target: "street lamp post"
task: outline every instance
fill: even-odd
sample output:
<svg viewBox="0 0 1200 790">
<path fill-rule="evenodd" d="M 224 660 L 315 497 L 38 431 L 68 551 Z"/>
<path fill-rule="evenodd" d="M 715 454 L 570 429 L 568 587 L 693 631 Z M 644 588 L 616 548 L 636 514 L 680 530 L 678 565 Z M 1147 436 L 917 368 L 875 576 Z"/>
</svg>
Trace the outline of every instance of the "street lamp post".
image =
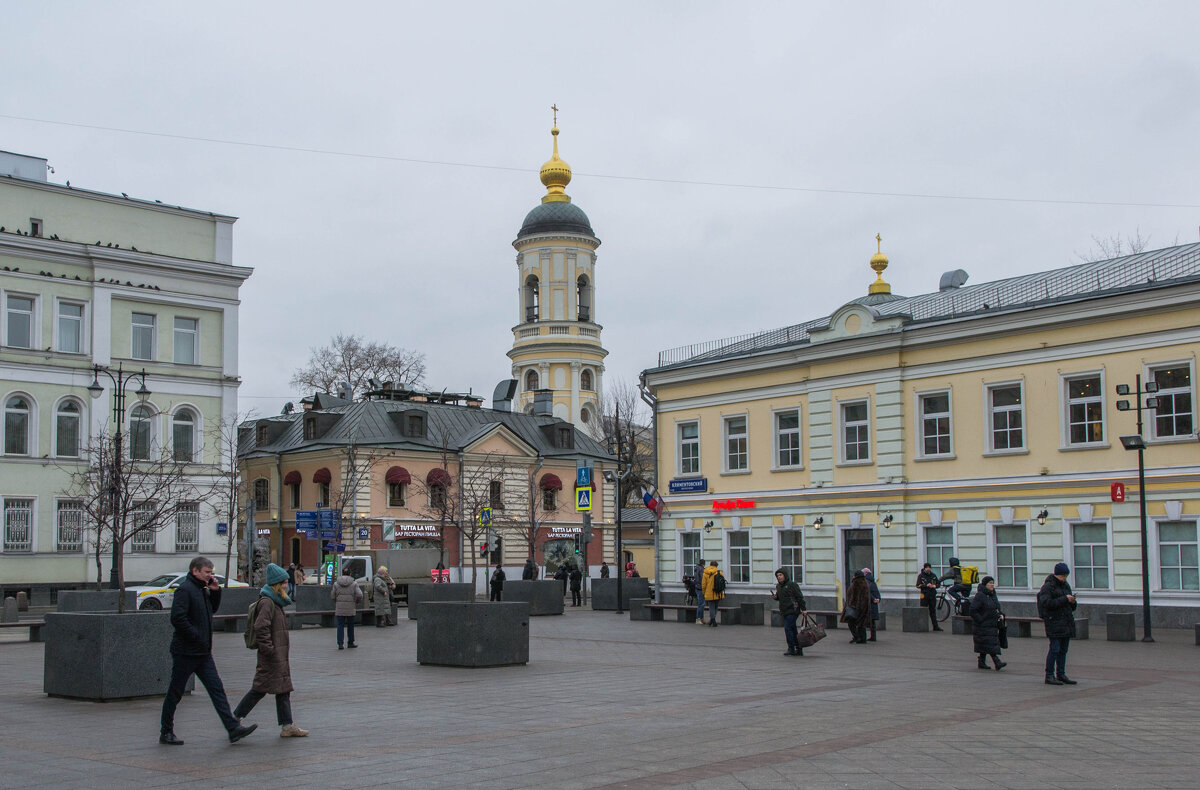
<svg viewBox="0 0 1200 790">
<path fill-rule="evenodd" d="M 87 388 L 92 399 L 96 400 L 103 394 L 104 388 L 98 381 L 98 373 L 104 373 L 113 384 L 113 412 L 116 428 L 113 437 L 113 457 L 110 466 L 111 478 L 108 486 L 112 504 L 112 524 L 113 554 L 110 572 L 110 589 L 120 589 L 120 576 L 118 569 L 120 558 L 120 544 L 118 537 L 117 525 L 123 525 L 127 515 L 124 509 L 125 492 L 121 490 L 124 485 L 122 473 L 123 462 L 122 433 L 124 424 L 126 391 L 131 382 L 138 380 L 141 386 L 134 392 L 143 403 L 152 392 L 146 387 L 146 374 L 144 368 L 139 372 L 125 374 L 120 362 L 115 372 L 108 366 L 93 365 L 94 380 Z"/>
<path fill-rule="evenodd" d="M 1132 393 L 1128 385 L 1117 385 L 1116 390 L 1118 395 L 1136 395 L 1136 407 L 1127 400 L 1118 401 L 1116 406 L 1119 411 L 1135 410 L 1137 414 L 1137 434 L 1132 436 L 1121 436 L 1120 439 L 1126 450 L 1136 450 L 1138 455 L 1139 501 L 1140 509 L 1141 558 L 1143 605 L 1143 642 L 1154 642 L 1152 635 L 1148 554 L 1148 533 L 1144 455 L 1146 446 L 1143 433 L 1143 411 L 1158 408 L 1158 399 L 1152 395 L 1159 390 L 1156 382 L 1146 382 L 1143 389 L 1141 374 L 1135 376 L 1135 388 Z M 1143 395 L 1151 395 L 1143 401 Z"/>
</svg>

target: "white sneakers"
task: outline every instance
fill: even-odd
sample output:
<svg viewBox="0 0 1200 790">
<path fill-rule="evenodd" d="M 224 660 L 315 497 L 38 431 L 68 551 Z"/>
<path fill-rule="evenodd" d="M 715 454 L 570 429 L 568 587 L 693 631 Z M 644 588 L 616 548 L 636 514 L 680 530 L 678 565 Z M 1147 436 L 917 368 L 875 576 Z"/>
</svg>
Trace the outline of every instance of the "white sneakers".
<svg viewBox="0 0 1200 790">
<path fill-rule="evenodd" d="M 303 737 L 308 736 L 309 732 L 293 724 L 289 724 L 282 727 L 280 733 L 280 738 L 293 737 Z"/>
</svg>

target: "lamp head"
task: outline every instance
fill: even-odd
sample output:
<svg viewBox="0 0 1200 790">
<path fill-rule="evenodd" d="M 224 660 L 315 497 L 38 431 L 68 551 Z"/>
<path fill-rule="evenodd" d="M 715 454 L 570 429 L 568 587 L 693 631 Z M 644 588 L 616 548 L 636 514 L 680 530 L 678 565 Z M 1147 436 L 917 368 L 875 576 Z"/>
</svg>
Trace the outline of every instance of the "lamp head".
<svg viewBox="0 0 1200 790">
<path fill-rule="evenodd" d="M 1116 387 L 1116 394 L 1121 395 L 1127 395 L 1130 393 L 1130 389 L 1129 385 L 1125 384 L 1118 384 Z"/>
<path fill-rule="evenodd" d="M 711 533 L 714 523 L 711 519 L 705 523 L 704 528 L 705 533 Z"/>
<path fill-rule="evenodd" d="M 1036 517 L 1039 525 L 1045 525 L 1047 519 L 1049 515 L 1047 509 L 1043 508 L 1037 515 Z"/>
<path fill-rule="evenodd" d="M 886 514 L 882 519 L 882 523 L 886 528 L 890 528 L 890 527 L 893 522 L 894 518 L 892 514 Z"/>
<path fill-rule="evenodd" d="M 819 531 L 823 523 L 823 517 L 818 516 L 812 523 L 814 530 Z"/>
<path fill-rule="evenodd" d="M 1127 436 L 1121 436 L 1120 441 L 1126 450 L 1144 450 L 1146 447 L 1145 441 L 1141 435 L 1131 435 Z"/>
<path fill-rule="evenodd" d="M 135 392 L 141 402 L 145 403 L 148 397 L 152 394 L 146 385 L 145 371 L 143 370 L 141 374 L 141 380 L 139 388 Z"/>
<path fill-rule="evenodd" d="M 93 381 L 87 388 L 90 396 L 94 401 L 102 395 L 104 390 L 103 386 L 98 383 L 98 371 L 94 371 L 94 376 Z"/>
<path fill-rule="evenodd" d="M 1153 381 L 1148 381 L 1144 383 L 1143 389 L 1145 393 L 1154 393 L 1158 391 L 1159 387 L 1157 383 Z"/>
<path fill-rule="evenodd" d="M 1116 403 L 1116 407 L 1118 411 L 1126 411 L 1130 410 L 1130 402 L 1127 400 L 1118 400 Z"/>
</svg>

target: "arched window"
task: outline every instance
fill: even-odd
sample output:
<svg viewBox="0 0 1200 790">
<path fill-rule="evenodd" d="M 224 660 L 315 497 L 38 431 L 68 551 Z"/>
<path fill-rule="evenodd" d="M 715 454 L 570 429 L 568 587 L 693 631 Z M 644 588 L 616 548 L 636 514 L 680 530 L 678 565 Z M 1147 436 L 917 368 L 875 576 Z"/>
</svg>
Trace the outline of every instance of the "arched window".
<svg viewBox="0 0 1200 790">
<path fill-rule="evenodd" d="M 195 442 L 196 414 L 188 408 L 181 408 L 172 417 L 172 441 L 173 457 L 176 462 L 191 462 L 195 459 L 196 440 Z"/>
<path fill-rule="evenodd" d="M 590 424 L 592 420 L 592 413 L 590 408 L 585 406 L 581 409 L 580 416 L 581 422 L 585 424 Z"/>
<path fill-rule="evenodd" d="M 539 320 L 539 281 L 536 276 L 530 275 L 525 282 L 524 295 L 525 317 L 525 322 L 535 322 Z"/>
<path fill-rule="evenodd" d="M 586 275 L 581 275 L 577 281 L 577 310 L 578 320 L 583 321 L 591 321 L 591 290 L 590 283 Z"/>
<path fill-rule="evenodd" d="M 593 377 L 591 371 L 584 369 L 580 375 L 580 388 L 584 391 L 594 391 L 594 386 Z"/>
<path fill-rule="evenodd" d="M 526 373 L 525 380 L 525 390 L 528 392 L 533 392 L 539 388 L 539 378 L 536 370 L 531 369 Z"/>
<path fill-rule="evenodd" d="M 268 511 L 270 507 L 270 483 L 268 479 L 264 478 L 259 478 L 253 481 L 253 496 L 256 512 L 260 513 L 264 513 Z"/>
<path fill-rule="evenodd" d="M 80 453 L 80 430 L 82 409 L 76 401 L 68 399 L 61 402 L 58 407 L 55 416 L 55 454 L 59 457 L 78 457 Z"/>
<path fill-rule="evenodd" d="M 30 444 L 31 402 L 25 396 L 17 395 L 9 398 L 5 403 L 4 424 L 4 454 L 9 455 L 30 455 Z"/>
<path fill-rule="evenodd" d="M 129 442 L 129 455 L 132 460 L 149 460 L 151 451 L 153 415 L 148 407 L 140 405 L 133 409 L 130 415 Z"/>
</svg>

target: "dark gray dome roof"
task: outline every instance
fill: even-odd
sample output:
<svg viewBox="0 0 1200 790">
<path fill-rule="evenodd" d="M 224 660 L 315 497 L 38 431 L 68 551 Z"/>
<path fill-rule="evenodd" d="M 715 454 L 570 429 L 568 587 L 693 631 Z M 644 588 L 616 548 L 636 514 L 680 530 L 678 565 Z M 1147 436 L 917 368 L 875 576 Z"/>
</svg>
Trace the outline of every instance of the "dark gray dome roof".
<svg viewBox="0 0 1200 790">
<path fill-rule="evenodd" d="M 847 304 L 858 304 L 866 306 L 874 306 L 906 298 L 898 294 L 884 293 L 877 293 L 864 296 L 852 300 Z"/>
<path fill-rule="evenodd" d="M 527 214 L 518 235 L 518 239 L 535 234 L 551 232 L 565 232 L 585 234 L 589 236 L 595 236 L 589 221 L 584 211 L 574 204 L 567 202 L 547 202 L 537 206 Z"/>
</svg>

